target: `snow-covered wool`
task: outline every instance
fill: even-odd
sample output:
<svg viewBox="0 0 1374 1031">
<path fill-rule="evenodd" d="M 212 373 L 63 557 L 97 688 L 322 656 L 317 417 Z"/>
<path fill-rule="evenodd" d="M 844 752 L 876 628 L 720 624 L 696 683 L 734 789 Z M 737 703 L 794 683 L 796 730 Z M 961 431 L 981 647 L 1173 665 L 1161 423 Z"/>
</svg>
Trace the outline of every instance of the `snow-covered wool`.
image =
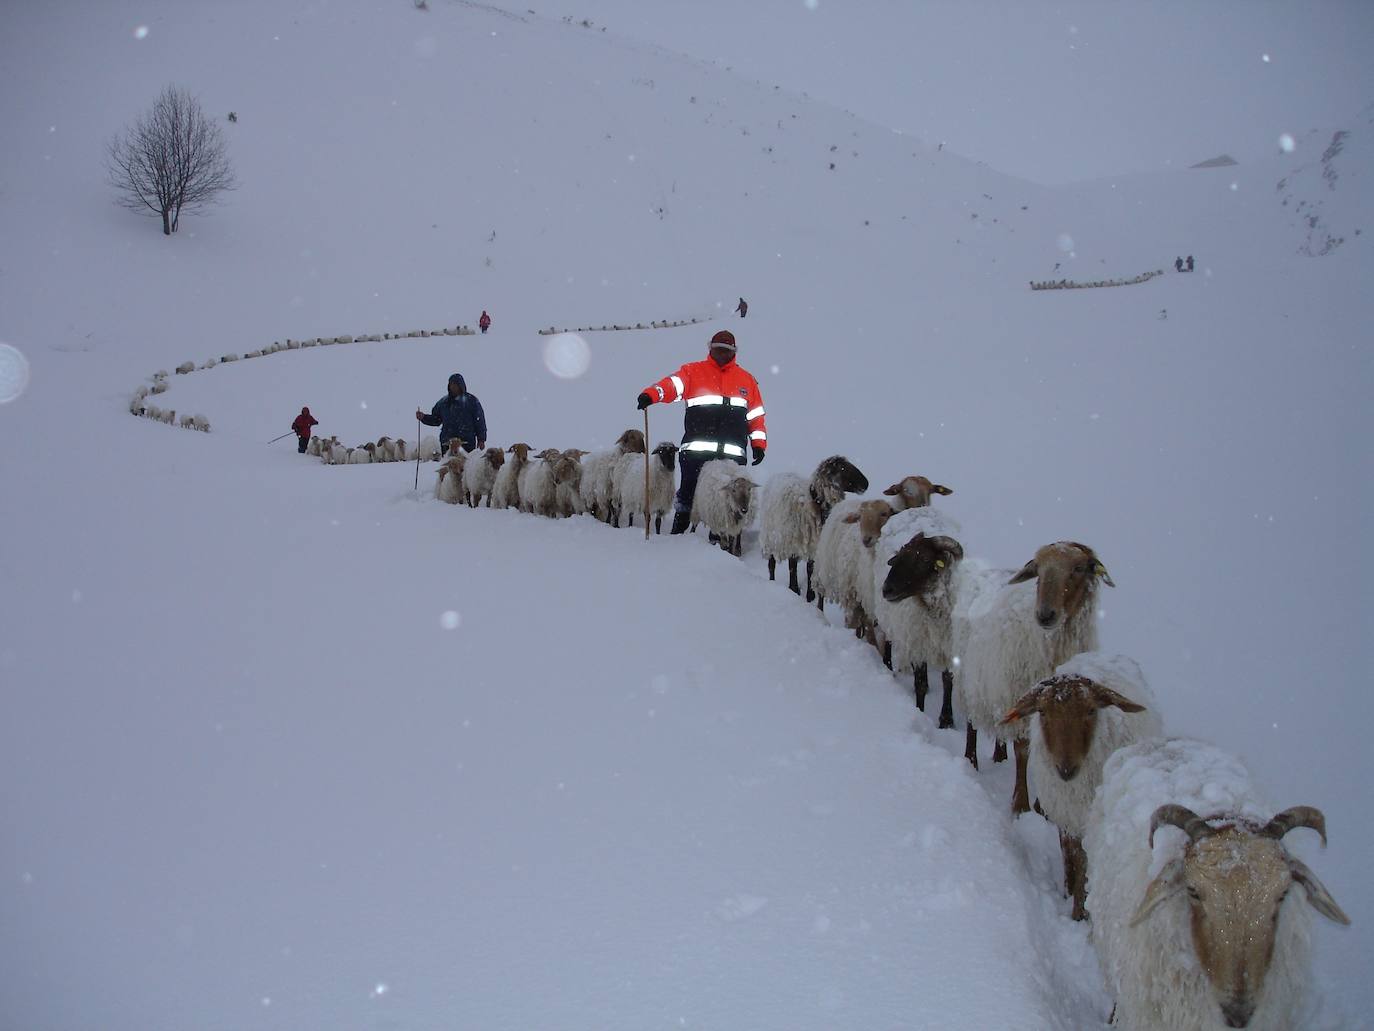
<svg viewBox="0 0 1374 1031">
<path fill-rule="evenodd" d="M 322 447 L 323 443 L 322 438 L 316 436 L 312 436 L 307 445 L 307 454 L 317 457 L 322 455 Z"/>
<path fill-rule="evenodd" d="M 607 521 L 609 513 L 609 490 L 606 485 L 610 482 L 611 466 L 619 452 L 612 450 L 594 452 L 582 463 L 583 469 L 579 486 L 579 493 L 584 511 L 590 513 L 598 520 Z"/>
<path fill-rule="evenodd" d="M 398 437 L 393 440 L 392 447 L 397 461 L 405 462 L 414 455 L 408 453 L 406 441 L 402 438 Z"/>
<path fill-rule="evenodd" d="M 627 525 L 633 525 L 634 516 L 654 518 L 659 534 L 663 515 L 673 509 L 676 487 L 676 458 L 679 446 L 671 442 L 660 442 L 654 449 L 649 459 L 648 492 L 649 507 L 647 516 L 645 512 L 645 488 L 644 461 L 637 456 L 617 463 L 615 475 L 615 493 L 618 512 L 627 519 Z"/>
<path fill-rule="evenodd" d="M 553 465 L 563 454 L 557 449 L 545 449 L 526 465 L 519 480 L 520 506 L 522 510 L 539 516 L 556 517 L 556 492 L 553 474 Z"/>
<path fill-rule="evenodd" d="M 928 506 L 932 494 L 950 495 L 954 492 L 948 487 L 934 483 L 924 476 L 918 475 L 911 475 L 886 488 L 883 493 L 889 498 L 895 511 Z"/>
<path fill-rule="evenodd" d="M 322 456 L 326 464 L 347 464 L 349 456 L 348 449 L 342 445 L 336 436 L 332 436 L 326 445 L 322 446 Z"/>
<path fill-rule="evenodd" d="M 758 485 L 748 476 L 748 468 L 727 459 L 714 459 L 703 464 L 696 487 L 691 514 L 691 523 L 703 524 L 720 538 L 720 546 L 734 556 L 741 555 L 743 531 L 751 525 L 756 512 Z"/>
<path fill-rule="evenodd" d="M 196 366 L 194 361 L 188 361 L 177 366 L 175 370 L 176 374 L 183 375 L 196 371 Z"/>
<path fill-rule="evenodd" d="M 1277 814 L 1258 794 L 1240 760 L 1203 741 L 1159 738 L 1120 749 L 1107 760 L 1083 838 L 1090 871 L 1087 902 L 1103 974 L 1114 997 L 1119 1031 L 1211 1031 L 1226 1026 L 1272 1031 L 1310 1027 L 1309 1010 L 1311 908 L 1339 924 L 1350 921 L 1315 875 L 1282 844 L 1285 833 L 1302 826 L 1316 831 L 1325 845 L 1325 820 L 1320 810 L 1300 805 Z"/>
<path fill-rule="evenodd" d="M 192 428 L 198 431 L 208 433 L 210 430 L 210 424 L 208 418 L 201 414 L 194 414 L 192 417 Z"/>
<path fill-rule="evenodd" d="M 1078 653 L 1097 650 L 1097 595 L 1099 581 L 1113 585 L 1106 569 L 1091 548 L 1080 543 L 1062 541 L 1040 547 L 1035 556 L 998 591 L 970 610 L 969 638 L 963 654 L 960 690 L 970 725 L 968 748 L 976 765 L 976 733 L 1009 733 L 1015 740 L 1017 771 L 1012 807 L 1016 814 L 1030 809 L 1025 769 L 1028 759 L 1027 726 L 1025 720 L 1001 726 L 1003 718 L 1022 694 L 1053 673 L 1057 667 Z M 1026 581 L 1037 580 L 1033 588 Z"/>
<path fill-rule="evenodd" d="M 890 649 L 889 662 L 895 673 L 911 673 L 919 710 L 924 711 L 930 669 L 941 671 L 942 703 L 938 725 L 942 728 L 953 726 L 954 631 L 953 614 L 961 581 L 959 573 L 964 555 L 958 521 L 932 508 L 924 507 L 896 512 L 887 522 L 874 546 L 873 577 L 873 617 Z"/>
<path fill-rule="evenodd" d="M 350 464 L 368 464 L 374 461 L 375 450 L 376 450 L 375 444 L 368 442 L 353 448 L 350 457 Z"/>
<path fill-rule="evenodd" d="M 168 390 L 168 385 L 165 380 L 157 380 L 154 383 L 149 392 L 155 395 L 163 393 Z"/>
<path fill-rule="evenodd" d="M 489 508 L 491 503 L 491 491 L 498 471 L 504 462 L 504 452 L 498 447 L 489 447 L 485 451 L 469 455 L 465 463 L 463 474 L 463 483 L 470 507 L 477 508 L 485 495 Z"/>
<path fill-rule="evenodd" d="M 435 495 L 438 500 L 451 504 L 457 504 L 465 499 L 463 483 L 466 454 L 461 450 L 440 464 L 438 468 Z"/>
<path fill-rule="evenodd" d="M 582 500 L 580 487 L 583 470 L 580 459 L 587 453 L 577 449 L 570 449 L 563 452 L 561 457 L 554 463 L 552 469 L 555 486 L 555 506 L 558 517 L 565 518 L 584 513 L 585 509 Z"/>
<path fill-rule="evenodd" d="M 145 400 L 149 394 L 148 387 L 140 385 L 134 392 L 129 403 L 129 410 L 132 414 L 141 416 L 146 414 L 147 408 Z"/>
<path fill-rule="evenodd" d="M 821 530 L 833 507 L 842 500 L 847 492 L 862 493 L 868 489 L 868 481 L 859 469 L 842 456 L 834 455 L 820 462 L 809 480 L 793 472 L 771 476 L 763 488 L 760 508 L 761 530 L 760 539 L 761 549 L 768 562 L 770 580 L 774 579 L 778 559 L 787 560 L 789 572 L 789 590 L 801 594 L 797 571 L 799 561 L 805 560 L 807 575 L 806 601 L 813 601 L 815 597 L 811 582 Z"/>
<path fill-rule="evenodd" d="M 387 436 L 382 436 L 376 442 L 376 448 L 374 460 L 381 462 L 389 462 L 396 461 L 396 455 L 393 446 L 393 442 L 391 438 Z"/>
<path fill-rule="evenodd" d="M 423 437 L 418 446 L 418 456 L 419 460 L 426 461 L 434 460 L 434 456 L 439 452 L 439 443 L 437 437 L 433 435 L 427 435 Z"/>
<path fill-rule="evenodd" d="M 160 417 L 160 421 L 169 425 L 175 425 L 177 420 L 177 414 L 175 410 L 163 410 Z"/>
<path fill-rule="evenodd" d="M 179 424 L 181 428 L 190 429 L 193 427 L 193 417 L 190 415 L 183 415 L 180 419 Z"/>
<path fill-rule="evenodd" d="M 491 496 L 491 507 L 499 509 L 520 507 L 520 498 L 518 478 L 527 465 L 531 446 L 522 442 L 511 445 L 505 452 L 511 456 L 500 468 L 494 481 Z"/>
<path fill-rule="evenodd" d="M 883 526 L 895 512 L 886 500 L 870 500 L 846 499 L 833 508 L 822 529 L 817 548 L 813 583 L 819 607 L 823 608 L 827 599 L 846 613 L 845 625 L 876 643 L 872 633 L 874 548 Z"/>
<path fill-rule="evenodd" d="M 1117 750 L 1164 734 L 1156 702 L 1138 664 L 1128 656 L 1087 651 L 1060 665 L 1051 676 L 1021 697 L 1006 717 L 1012 720 L 1027 718 L 1030 726 L 1029 782 L 1046 817 L 1059 828 L 1064 863 L 1066 895 L 1074 900 L 1073 919 L 1086 918 L 1084 893 L 1086 886 L 1081 840 L 1106 760 Z"/>
</svg>

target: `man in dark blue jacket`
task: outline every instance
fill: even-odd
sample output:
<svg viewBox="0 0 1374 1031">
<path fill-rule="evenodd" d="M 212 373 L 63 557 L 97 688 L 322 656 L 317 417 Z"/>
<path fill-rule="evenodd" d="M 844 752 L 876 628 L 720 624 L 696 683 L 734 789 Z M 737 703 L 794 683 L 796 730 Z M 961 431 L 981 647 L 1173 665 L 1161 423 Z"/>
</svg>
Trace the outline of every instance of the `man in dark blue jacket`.
<svg viewBox="0 0 1374 1031">
<path fill-rule="evenodd" d="M 487 431 L 483 408 L 478 398 L 467 392 L 464 378 L 460 373 L 454 373 L 449 377 L 446 396 L 434 405 L 431 414 L 425 415 L 420 409 L 416 410 L 416 419 L 425 425 L 441 427 L 439 439 L 441 450 L 445 450 L 449 440 L 453 440 L 467 452 L 486 447 Z"/>
</svg>

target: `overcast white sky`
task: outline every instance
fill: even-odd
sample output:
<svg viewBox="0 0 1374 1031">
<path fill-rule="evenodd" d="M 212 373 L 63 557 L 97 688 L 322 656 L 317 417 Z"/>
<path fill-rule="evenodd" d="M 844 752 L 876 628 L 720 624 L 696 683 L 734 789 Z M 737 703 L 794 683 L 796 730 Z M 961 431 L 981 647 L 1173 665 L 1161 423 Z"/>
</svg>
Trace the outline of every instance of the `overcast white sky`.
<svg viewBox="0 0 1374 1031">
<path fill-rule="evenodd" d="M 534 0 L 539 13 L 590 19 L 615 31 L 731 66 L 744 75 L 812 94 L 877 122 L 938 142 L 1008 173 L 1049 184 L 1191 164 L 1226 152 L 1239 159 L 1274 150 L 1281 134 L 1345 124 L 1374 99 L 1374 67 L 1369 52 L 1374 36 L 1374 4 L 1366 1 L 1300 3 L 1254 0 L 1177 0 L 1125 3 L 1096 0 L 1014 3 L 1003 0 L 745 0 Z"/>
</svg>

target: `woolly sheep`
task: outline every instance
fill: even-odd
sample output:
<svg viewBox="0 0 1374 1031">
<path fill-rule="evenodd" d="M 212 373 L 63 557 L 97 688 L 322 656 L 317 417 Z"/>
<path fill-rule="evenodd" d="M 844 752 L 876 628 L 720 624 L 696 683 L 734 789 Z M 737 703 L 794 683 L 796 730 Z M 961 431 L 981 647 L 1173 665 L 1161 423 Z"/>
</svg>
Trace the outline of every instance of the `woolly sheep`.
<svg viewBox="0 0 1374 1031">
<path fill-rule="evenodd" d="M 418 446 L 418 453 L 416 457 L 420 460 L 427 461 L 434 460 L 434 456 L 438 454 L 439 450 L 439 443 L 437 437 L 433 435 L 427 435 L 423 437 Z"/>
<path fill-rule="evenodd" d="M 464 488 L 463 484 L 466 455 L 461 450 L 440 464 L 438 469 L 435 495 L 438 500 L 451 504 L 457 504 L 464 500 Z"/>
<path fill-rule="evenodd" d="M 499 509 L 520 508 L 519 476 L 528 463 L 531 446 L 522 442 L 511 445 L 505 452 L 512 457 L 503 463 L 495 478 L 491 494 L 491 507 Z"/>
<path fill-rule="evenodd" d="M 819 608 L 823 610 L 826 599 L 838 605 L 845 614 L 845 625 L 876 644 L 871 625 L 873 606 L 873 548 L 885 523 L 895 513 L 887 500 L 868 500 L 848 499 L 835 506 L 822 528 L 817 547 L 815 573 L 813 582 Z"/>
<path fill-rule="evenodd" d="M 616 517 L 614 467 L 615 461 L 621 456 L 627 454 L 643 454 L 646 450 L 646 444 L 642 430 L 627 429 L 620 435 L 611 451 L 593 454 L 585 465 L 580 489 L 585 507 L 603 521 L 613 522 Z"/>
<path fill-rule="evenodd" d="M 1004 715 L 1024 693 L 1074 655 L 1097 649 L 1097 595 L 1099 581 L 1114 586 L 1107 570 L 1090 547 L 1076 542 L 1061 541 L 1041 547 L 1027 564 L 1007 581 L 1006 587 L 986 598 L 978 611 L 972 613 L 960 687 L 970 726 L 966 753 L 975 765 L 977 732 L 997 733 Z M 1011 809 L 1018 814 L 1029 810 L 1026 770 L 1029 755 L 1025 721 L 1008 726 L 1015 738 L 1016 774 Z M 995 762 L 1006 756 L 1004 746 L 994 753 Z M 1024 585 L 1034 578 L 1037 582 L 1034 588 Z"/>
<path fill-rule="evenodd" d="M 662 516 L 673 509 L 676 489 L 676 458 L 679 447 L 671 442 L 660 442 L 654 449 L 649 460 L 648 492 L 649 508 L 645 513 L 645 487 L 644 462 L 636 458 L 617 464 L 615 493 L 619 512 L 626 515 L 631 526 L 635 515 L 654 519 L 655 533 L 661 533 Z"/>
<path fill-rule="evenodd" d="M 562 455 L 557 449 L 546 449 L 526 465 L 519 480 L 520 506 L 522 510 L 537 515 L 551 517 L 556 517 L 556 490 L 553 475 L 553 465 Z"/>
<path fill-rule="evenodd" d="M 192 428 L 198 431 L 208 433 L 210 430 L 210 424 L 208 418 L 200 414 L 196 414 L 192 416 Z"/>
<path fill-rule="evenodd" d="M 392 447 L 397 461 L 403 462 L 408 461 L 407 444 L 405 440 L 398 437 L 393 440 Z"/>
<path fill-rule="evenodd" d="M 323 442 L 321 438 L 317 436 L 312 436 L 307 445 L 307 454 L 317 457 L 322 456 L 322 448 Z"/>
<path fill-rule="evenodd" d="M 352 449 L 349 460 L 350 464 L 368 464 L 374 461 L 374 457 L 376 449 L 375 444 L 368 442 Z"/>
<path fill-rule="evenodd" d="M 504 462 L 504 452 L 498 447 L 490 447 L 479 454 L 472 454 L 465 463 L 463 478 L 464 489 L 470 506 L 474 508 L 478 507 L 483 497 L 487 498 L 488 508 L 491 504 L 491 491 L 498 471 Z"/>
<path fill-rule="evenodd" d="M 177 366 L 175 370 L 176 374 L 183 375 L 196 371 L 196 366 L 194 361 L 188 361 Z"/>
<path fill-rule="evenodd" d="M 168 384 L 163 380 L 157 380 L 150 389 L 150 393 L 154 395 L 160 394 L 166 392 L 168 389 Z"/>
<path fill-rule="evenodd" d="M 388 462 L 397 461 L 392 439 L 387 436 L 382 436 L 376 442 L 376 448 L 375 461 Z"/>
<path fill-rule="evenodd" d="M 583 473 L 583 468 L 580 460 L 587 453 L 577 449 L 570 449 L 563 452 L 561 456 L 553 465 L 552 472 L 555 485 L 555 507 L 558 516 L 564 518 L 583 513 L 585 509 L 581 497 L 580 486 Z"/>
<path fill-rule="evenodd" d="M 884 657 L 890 668 L 899 673 L 911 672 L 918 708 L 924 712 L 930 668 L 941 671 L 942 701 L 937 725 L 941 728 L 953 727 L 954 641 L 953 614 L 963 581 L 960 572 L 964 555 L 959 524 L 949 516 L 927 507 L 897 512 L 887 521 L 874 547 L 873 617 L 889 646 Z"/>
<path fill-rule="evenodd" d="M 345 448 L 336 436 L 330 438 L 328 448 L 323 448 L 326 464 L 347 464 L 349 460 L 349 449 Z"/>
<path fill-rule="evenodd" d="M 846 492 L 862 493 L 868 489 L 868 481 L 859 469 L 843 456 L 836 455 L 823 460 L 808 479 L 794 473 L 783 473 L 772 476 L 763 488 L 760 508 L 761 530 L 760 538 L 761 550 L 767 559 L 770 581 L 774 579 L 778 559 L 787 559 L 789 575 L 789 590 L 801 594 L 798 578 L 798 562 L 805 559 L 807 582 L 805 600 L 810 603 L 816 597 L 812 585 L 816 552 L 822 528 L 834 506 L 844 499 Z"/>
<path fill-rule="evenodd" d="M 181 428 L 189 429 L 193 428 L 193 417 L 190 415 L 183 415 L 180 419 L 179 424 Z"/>
<path fill-rule="evenodd" d="M 1105 761 L 1118 749 L 1163 735 L 1162 723 L 1155 702 L 1138 664 L 1127 656 L 1090 652 L 1075 656 L 1057 668 L 1055 674 L 1021 697 L 1003 719 L 1011 721 L 1027 718 L 1030 723 L 1030 752 L 1028 773 L 1044 815 L 1058 827 L 1063 858 L 1066 895 L 1073 899 L 1073 920 L 1085 919 L 1086 869 L 1081 842 L 1094 794 L 1100 785 Z"/>
<path fill-rule="evenodd" d="M 1299 827 L 1314 829 L 1326 844 L 1325 818 L 1319 809 L 1301 805 L 1277 813 L 1258 796 L 1241 761 L 1207 743 L 1185 739 L 1154 739 L 1119 750 L 1107 760 L 1083 838 L 1089 866 L 1088 906 L 1101 967 L 1116 1002 L 1114 1026 L 1121 1031 L 1210 1031 L 1223 1025 L 1261 1031 L 1285 1031 L 1310 1026 L 1305 996 L 1310 980 L 1310 908 L 1340 925 L 1351 922 L 1313 872 L 1283 845 L 1284 835 Z"/>
<path fill-rule="evenodd" d="M 691 523 L 703 524 L 719 538 L 720 547 L 738 558 L 742 552 L 742 536 L 753 520 L 757 506 L 758 485 L 748 476 L 748 468 L 728 459 L 714 459 L 703 464 L 699 475 L 691 512 Z"/>
<path fill-rule="evenodd" d="M 934 483 L 924 476 L 911 475 L 886 488 L 883 493 L 888 498 L 895 511 L 928 506 L 932 494 L 949 495 L 953 493 L 950 488 Z"/>
</svg>

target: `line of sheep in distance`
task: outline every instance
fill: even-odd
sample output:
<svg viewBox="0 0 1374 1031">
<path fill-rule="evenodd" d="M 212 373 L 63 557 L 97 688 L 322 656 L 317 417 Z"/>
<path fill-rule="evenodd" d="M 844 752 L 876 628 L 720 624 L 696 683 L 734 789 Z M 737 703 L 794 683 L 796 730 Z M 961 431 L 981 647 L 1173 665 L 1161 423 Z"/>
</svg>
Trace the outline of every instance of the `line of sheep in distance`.
<svg viewBox="0 0 1374 1031">
<path fill-rule="evenodd" d="M 1116 586 L 1093 548 L 1071 540 L 1045 544 L 1020 568 L 998 568 L 965 554 L 959 522 L 930 504 L 952 490 L 921 475 L 905 476 L 870 501 L 845 496 L 868 491 L 868 479 L 847 458 L 832 455 L 810 474 L 776 473 L 760 490 L 745 466 L 721 459 L 703 465 L 692 510 L 692 530 L 704 523 L 726 551 L 740 556 L 742 535 L 758 518 L 760 546 L 773 580 L 778 562 L 787 561 L 790 590 L 802 595 L 799 570 L 805 563 L 805 600 L 840 607 L 847 627 L 874 646 L 890 669 L 913 677 L 917 706 L 924 712 L 930 674 L 938 669 L 943 693 L 937 726 L 952 729 L 956 704 L 965 717 L 966 757 L 976 769 L 978 732 L 996 736 L 995 762 L 1007 757 L 1003 739 L 1012 739 L 1016 762 L 1013 813 L 1027 812 L 1033 782 L 1039 810 L 1058 828 L 1073 919 L 1093 919 L 1093 938 L 1116 1001 L 1115 1026 L 1126 1029 L 1245 1027 L 1275 1029 L 1299 1026 L 1310 978 L 1310 910 L 1346 925 L 1350 920 L 1310 869 L 1282 844 L 1288 831 L 1308 827 L 1326 841 L 1324 815 L 1312 806 L 1294 806 L 1277 813 L 1260 798 L 1240 760 L 1200 740 L 1164 737 L 1157 703 L 1134 659 L 1098 650 L 1097 594 L 1103 585 Z M 435 496 L 448 503 L 513 509 L 554 518 L 588 514 L 616 526 L 650 518 L 659 532 L 673 505 L 677 445 L 664 441 L 647 454 L 643 432 L 630 428 L 606 451 L 535 449 L 525 443 L 445 456 L 438 469 Z"/>
</svg>

